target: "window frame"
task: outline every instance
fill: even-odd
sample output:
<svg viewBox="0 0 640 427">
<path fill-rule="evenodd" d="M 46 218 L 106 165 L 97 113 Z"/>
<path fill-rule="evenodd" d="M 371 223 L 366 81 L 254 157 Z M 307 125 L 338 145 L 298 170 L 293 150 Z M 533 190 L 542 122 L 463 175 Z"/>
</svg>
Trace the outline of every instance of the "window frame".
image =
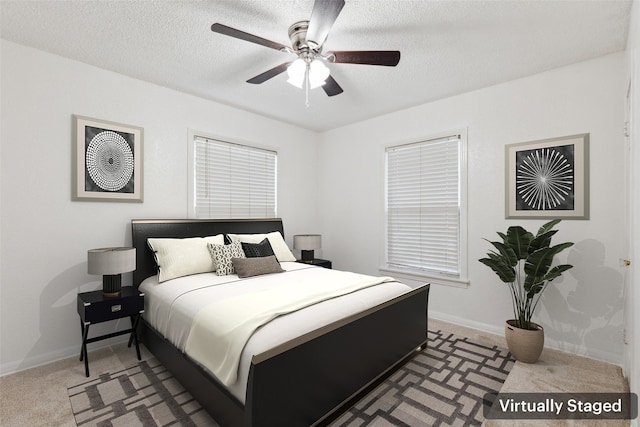
<svg viewBox="0 0 640 427">
<path fill-rule="evenodd" d="M 275 148 L 252 142 L 227 137 L 189 129 L 188 134 L 188 141 L 187 146 L 188 150 L 187 192 L 188 190 L 187 205 L 187 217 L 195 219 L 206 219 L 197 217 L 195 204 L 196 202 L 195 189 L 196 191 L 195 146 L 196 138 L 200 138 L 214 140 L 223 143 L 247 147 L 253 149 L 273 152 L 275 156 L 274 183 L 274 213 L 273 217 L 277 219 L 278 211 L 278 152 Z M 249 217 L 241 217 L 209 218 L 211 219 L 245 219 Z"/>
<path fill-rule="evenodd" d="M 412 280 L 422 282 L 426 280 L 433 284 L 465 288 L 469 287 L 468 272 L 468 241 L 467 232 L 468 228 L 467 205 L 467 128 L 433 134 L 422 137 L 400 142 L 395 142 L 384 146 L 383 159 L 383 177 L 384 181 L 383 194 L 384 203 L 383 212 L 384 243 L 381 258 L 383 262 L 379 270 L 382 274 L 389 274 L 403 280 Z M 404 269 L 400 267 L 389 265 L 388 258 L 388 151 L 394 148 L 436 141 L 459 134 L 459 175 L 458 179 L 459 193 L 459 276 L 431 270 Z"/>
</svg>

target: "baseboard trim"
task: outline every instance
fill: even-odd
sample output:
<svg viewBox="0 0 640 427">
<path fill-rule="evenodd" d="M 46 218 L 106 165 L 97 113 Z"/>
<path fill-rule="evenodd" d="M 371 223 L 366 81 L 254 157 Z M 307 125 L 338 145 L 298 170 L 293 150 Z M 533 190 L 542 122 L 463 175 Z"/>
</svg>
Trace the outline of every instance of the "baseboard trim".
<svg viewBox="0 0 640 427">
<path fill-rule="evenodd" d="M 445 313 L 434 311 L 429 308 L 429 317 L 445 322 L 450 323 L 484 332 L 494 334 L 492 335 L 504 336 L 504 329 L 499 327 L 484 323 L 471 321 L 468 319 L 453 315 Z"/>
<path fill-rule="evenodd" d="M 29 357 L 19 361 L 0 364 L 0 377 L 6 376 L 30 369 L 56 362 L 73 357 L 78 359 L 80 352 L 80 343 L 78 345 L 40 355 Z M 120 337 L 102 341 L 104 342 L 92 344 L 88 355 L 95 351 L 128 341 L 124 338 Z M 77 363 L 84 363 L 79 361 Z"/>
<path fill-rule="evenodd" d="M 617 366 L 623 366 L 622 355 L 618 355 L 610 352 L 594 350 L 588 350 L 581 346 L 569 345 L 565 342 L 555 340 L 545 337 L 545 348 L 548 348 L 563 352 L 607 363 Z M 470 321 L 469 319 L 445 313 L 434 311 L 429 309 L 429 317 L 442 321 L 500 336 L 504 336 L 504 328 L 480 322 Z"/>
</svg>

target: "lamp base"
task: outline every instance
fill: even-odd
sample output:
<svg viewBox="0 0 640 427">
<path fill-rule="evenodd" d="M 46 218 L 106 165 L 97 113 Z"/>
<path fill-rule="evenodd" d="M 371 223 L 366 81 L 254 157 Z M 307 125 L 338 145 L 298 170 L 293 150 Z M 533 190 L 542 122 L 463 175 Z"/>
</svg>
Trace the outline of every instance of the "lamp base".
<svg viewBox="0 0 640 427">
<path fill-rule="evenodd" d="M 110 297 L 120 296 L 121 286 L 121 274 L 116 274 L 114 275 L 103 275 L 103 295 Z"/>
<path fill-rule="evenodd" d="M 313 261 L 314 259 L 314 250 L 301 250 L 301 257 L 302 261 L 309 262 Z"/>
</svg>

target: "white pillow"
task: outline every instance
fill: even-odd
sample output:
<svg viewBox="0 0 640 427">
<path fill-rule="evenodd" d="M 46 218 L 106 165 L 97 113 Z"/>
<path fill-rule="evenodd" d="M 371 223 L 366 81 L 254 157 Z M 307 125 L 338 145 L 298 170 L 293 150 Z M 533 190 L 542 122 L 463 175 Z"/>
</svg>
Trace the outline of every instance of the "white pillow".
<svg viewBox="0 0 640 427">
<path fill-rule="evenodd" d="M 178 239 L 172 238 L 148 238 L 148 244 L 154 252 L 154 256 L 159 269 L 158 272 L 158 281 L 163 282 L 175 278 L 195 274 L 215 271 L 215 264 L 210 255 L 207 244 L 224 244 L 224 235 L 220 234 L 215 236 Z"/>
<path fill-rule="evenodd" d="M 226 234 L 232 242 L 237 241 L 247 243 L 260 243 L 264 238 L 268 239 L 275 255 L 279 262 L 296 261 L 295 257 L 289 249 L 280 232 L 277 231 L 266 234 Z"/>
</svg>

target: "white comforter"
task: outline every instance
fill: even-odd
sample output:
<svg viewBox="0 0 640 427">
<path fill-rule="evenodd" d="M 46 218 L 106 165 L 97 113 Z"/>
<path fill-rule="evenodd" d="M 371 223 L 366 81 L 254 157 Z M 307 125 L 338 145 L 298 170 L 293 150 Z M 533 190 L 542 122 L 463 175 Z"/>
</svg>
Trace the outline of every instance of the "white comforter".
<svg viewBox="0 0 640 427">
<path fill-rule="evenodd" d="M 153 277 L 147 278 L 139 288 L 145 293 L 145 319 L 151 324 L 166 338 L 184 352 L 194 316 L 211 303 L 248 294 L 267 289 L 289 286 L 302 278 L 320 275 L 331 281 L 332 276 L 341 272 L 290 262 L 281 265 L 288 272 L 277 274 L 272 274 L 245 279 L 239 279 L 236 275 L 224 276 L 217 276 L 213 272 L 184 277 L 160 283 Z M 252 356 L 308 332 L 402 294 L 410 290 L 409 286 L 396 282 L 387 282 L 382 284 L 366 288 L 337 298 L 333 298 L 276 318 L 257 330 L 248 341 L 240 358 L 237 381 L 229 386 L 230 391 L 240 400 L 244 401 L 246 390 L 246 382 Z"/>
</svg>

